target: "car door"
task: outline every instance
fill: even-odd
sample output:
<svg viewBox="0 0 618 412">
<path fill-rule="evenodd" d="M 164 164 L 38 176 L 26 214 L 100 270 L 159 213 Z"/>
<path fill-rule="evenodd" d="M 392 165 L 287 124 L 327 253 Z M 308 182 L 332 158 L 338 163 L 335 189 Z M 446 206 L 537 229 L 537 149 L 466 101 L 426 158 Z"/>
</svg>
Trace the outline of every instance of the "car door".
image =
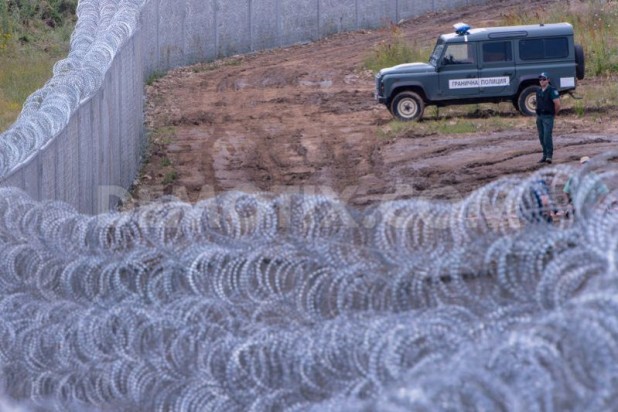
<svg viewBox="0 0 618 412">
<path fill-rule="evenodd" d="M 479 88 L 480 96 L 486 97 L 493 96 L 507 96 L 514 95 L 516 91 L 515 70 L 515 65 L 513 55 L 513 45 L 511 40 L 503 40 L 499 41 L 488 41 L 480 44 L 479 73 Z"/>
<path fill-rule="evenodd" d="M 477 61 L 476 43 L 468 42 L 447 44 L 440 62 L 439 72 L 440 94 L 438 100 L 448 100 L 468 97 L 472 95 L 478 95 L 479 91 L 479 85 Z"/>
</svg>

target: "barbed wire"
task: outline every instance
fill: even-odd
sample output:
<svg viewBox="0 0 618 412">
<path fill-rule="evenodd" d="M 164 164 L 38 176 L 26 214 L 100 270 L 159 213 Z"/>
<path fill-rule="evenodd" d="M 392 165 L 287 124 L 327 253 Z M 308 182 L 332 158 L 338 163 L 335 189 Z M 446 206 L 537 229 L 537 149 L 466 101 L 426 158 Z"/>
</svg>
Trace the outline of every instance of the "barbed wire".
<svg viewBox="0 0 618 412">
<path fill-rule="evenodd" d="M 556 166 L 523 178 L 507 178 L 493 182 L 454 204 L 420 199 L 388 202 L 359 211 L 327 197 L 230 192 L 192 205 L 168 199 L 129 211 L 92 216 L 78 214 L 71 206 L 58 202 L 35 202 L 17 189 L 0 189 L 0 359 L 4 394 L 34 410 L 377 410 L 578 410 L 594 404 L 596 410 L 610 410 L 614 404 L 618 329 L 616 284 L 618 180 L 614 178 L 615 156 L 607 156 L 580 170 Z M 560 188 L 569 173 L 574 176 L 575 215 L 556 224 L 538 218 L 546 210 L 530 201 L 530 193 L 541 179 L 550 187 Z M 599 183 L 606 187 L 602 197 L 591 202 Z"/>
</svg>

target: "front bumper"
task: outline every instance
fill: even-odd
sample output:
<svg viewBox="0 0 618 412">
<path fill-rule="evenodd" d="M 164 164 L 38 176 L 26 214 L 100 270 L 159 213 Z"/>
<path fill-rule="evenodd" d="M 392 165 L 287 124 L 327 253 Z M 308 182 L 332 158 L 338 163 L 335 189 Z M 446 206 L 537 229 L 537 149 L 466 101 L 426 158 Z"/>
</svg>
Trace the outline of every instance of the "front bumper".
<svg viewBox="0 0 618 412">
<path fill-rule="evenodd" d="M 383 95 L 384 90 L 384 86 L 381 80 L 381 77 L 379 73 L 375 75 L 375 89 L 374 98 L 380 103 L 384 104 L 386 103 L 386 99 Z"/>
</svg>

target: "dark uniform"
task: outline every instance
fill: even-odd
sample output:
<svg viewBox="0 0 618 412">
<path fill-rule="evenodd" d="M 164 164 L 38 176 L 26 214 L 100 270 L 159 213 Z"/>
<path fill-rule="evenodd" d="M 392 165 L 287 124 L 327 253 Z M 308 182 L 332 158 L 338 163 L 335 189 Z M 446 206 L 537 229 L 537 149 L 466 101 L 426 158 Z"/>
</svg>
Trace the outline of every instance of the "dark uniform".
<svg viewBox="0 0 618 412">
<path fill-rule="evenodd" d="M 549 85 L 548 85 L 544 91 L 541 88 L 537 90 L 536 95 L 537 108 L 536 109 L 537 119 L 536 123 L 540 142 L 543 150 L 543 157 L 540 162 L 547 162 L 551 163 L 553 154 L 553 132 L 554 118 L 556 114 L 555 109 L 554 100 L 559 98 L 559 93 L 556 89 Z"/>
<path fill-rule="evenodd" d="M 520 205 L 520 212 L 524 220 L 529 223 L 552 223 L 554 214 L 558 211 L 552 198 L 551 192 L 549 187 L 545 180 L 539 179 L 530 183 L 529 189 L 525 194 Z"/>
</svg>

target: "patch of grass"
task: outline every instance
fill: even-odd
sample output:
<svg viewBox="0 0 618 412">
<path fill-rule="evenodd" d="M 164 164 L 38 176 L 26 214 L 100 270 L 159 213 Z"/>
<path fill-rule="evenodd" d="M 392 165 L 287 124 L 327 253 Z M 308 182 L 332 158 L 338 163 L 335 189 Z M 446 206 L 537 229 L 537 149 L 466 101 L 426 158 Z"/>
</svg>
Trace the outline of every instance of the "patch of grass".
<svg viewBox="0 0 618 412">
<path fill-rule="evenodd" d="M 479 122 L 474 120 L 458 118 L 440 118 L 437 120 L 426 121 L 429 134 L 463 134 L 477 132 L 479 129 Z"/>
<path fill-rule="evenodd" d="M 158 128 L 146 130 L 146 137 L 147 142 L 142 150 L 142 163 L 147 164 L 153 162 L 161 165 L 161 167 L 167 167 L 171 166 L 171 160 L 164 156 L 158 160 L 162 153 L 165 153 L 167 149 L 166 146 L 172 142 L 175 134 L 175 128 L 171 126 L 166 126 Z"/>
<path fill-rule="evenodd" d="M 6 130 L 15 120 L 21 111 L 22 105 L 19 103 L 8 101 L 0 96 L 0 131 Z"/>
<path fill-rule="evenodd" d="M 172 183 L 176 180 L 178 176 L 176 171 L 170 171 L 165 174 L 163 180 L 162 179 L 162 184 L 167 185 Z"/>
<path fill-rule="evenodd" d="M 440 121 L 436 122 L 438 132 L 442 134 L 461 134 L 472 133 L 478 131 L 478 122 L 476 122 L 464 119 L 453 119 L 448 121 Z"/>
<path fill-rule="evenodd" d="M 157 80 L 161 79 L 166 73 L 163 71 L 155 70 L 154 72 L 150 73 L 146 80 L 146 84 L 150 86 L 150 85 L 154 84 Z"/>
<path fill-rule="evenodd" d="M 577 89 L 576 95 L 581 98 L 575 99 L 566 96 L 562 98 L 563 107 L 567 108 L 571 107 L 574 114 L 580 117 L 586 116 L 590 111 L 613 112 L 618 108 L 618 83 L 614 75 L 609 77 L 603 77 L 595 79 L 586 79 L 581 82 Z"/>
<path fill-rule="evenodd" d="M 579 117 L 583 117 L 585 114 L 585 105 L 581 100 L 577 100 L 573 107 L 575 114 Z"/>
<path fill-rule="evenodd" d="M 59 58 L 56 53 L 41 52 L 33 49 L 25 50 L 22 49 L 0 54 L 0 131 L 7 129 L 15 120 L 21 111 L 23 103 L 28 96 L 44 85 L 47 80 L 52 76 L 52 68 L 54 64 Z"/>
<path fill-rule="evenodd" d="M 388 40 L 381 42 L 374 46 L 371 53 L 364 59 L 364 67 L 375 73 L 384 68 L 406 63 L 422 61 L 427 61 L 431 50 L 419 47 L 414 41 L 410 43 L 404 38 L 400 27 L 396 25 L 389 26 L 390 36 Z"/>
<path fill-rule="evenodd" d="M 404 122 L 396 120 L 390 121 L 386 127 L 379 129 L 378 135 L 383 138 L 425 136 L 435 134 L 462 134 L 471 133 L 479 131 L 478 123 L 473 120 L 457 118 L 437 118 L 439 119 L 424 120 L 421 122 Z"/>
<path fill-rule="evenodd" d="M 175 134 L 175 127 L 171 126 L 165 126 L 163 127 L 157 128 L 149 132 L 151 144 L 166 145 L 171 143 Z"/>
<path fill-rule="evenodd" d="M 222 63 L 226 66 L 238 66 L 242 63 L 242 59 L 234 57 L 232 58 L 224 59 Z"/>
<path fill-rule="evenodd" d="M 522 128 L 522 119 L 512 105 L 506 103 L 500 104 L 484 103 L 486 104 L 453 106 L 442 107 L 430 106 L 426 108 L 422 120 L 418 122 L 405 122 L 393 120 L 383 127 L 377 129 L 377 136 L 386 139 L 401 137 L 407 137 L 424 136 L 436 134 L 454 134 L 483 133 Z"/>
<path fill-rule="evenodd" d="M 52 70 L 55 60 L 50 59 L 49 56 L 36 53 L 22 53 L 13 54 L 0 59 L 0 97 L 5 101 L 12 103 L 21 103 L 35 90 L 44 84 L 52 76 Z"/>
<path fill-rule="evenodd" d="M 231 57 L 208 62 L 202 62 L 191 66 L 191 71 L 195 73 L 199 73 L 211 71 L 216 69 L 220 67 L 228 66 L 232 67 L 234 66 L 238 66 L 242 63 L 243 59 L 239 57 Z"/>
<path fill-rule="evenodd" d="M 3 51 L 7 49 L 9 45 L 12 35 L 9 33 L 1 32 L 0 35 L 0 51 Z"/>
<path fill-rule="evenodd" d="M 54 63 L 68 53 L 70 36 L 74 28 L 77 0 L 48 0 L 39 2 L 31 1 L 10 1 L 0 0 L 0 132 L 6 130 L 15 120 L 21 111 L 23 103 L 28 96 L 44 85 L 51 76 Z"/>
</svg>

